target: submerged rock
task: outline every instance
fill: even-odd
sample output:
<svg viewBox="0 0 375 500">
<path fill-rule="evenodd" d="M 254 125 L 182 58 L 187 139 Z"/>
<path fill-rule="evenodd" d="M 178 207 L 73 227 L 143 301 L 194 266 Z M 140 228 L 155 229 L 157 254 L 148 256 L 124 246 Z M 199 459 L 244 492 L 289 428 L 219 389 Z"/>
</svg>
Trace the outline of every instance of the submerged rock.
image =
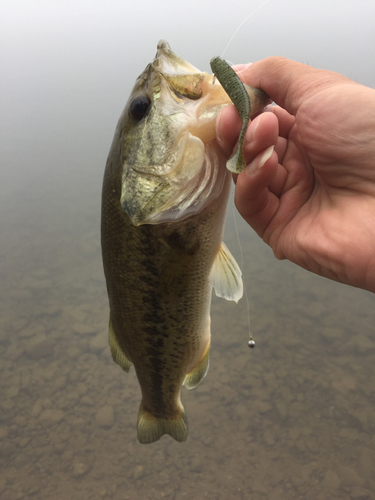
<svg viewBox="0 0 375 500">
<path fill-rule="evenodd" d="M 73 477 L 78 478 L 79 478 L 85 475 L 89 472 L 90 468 L 89 465 L 88 465 L 84 463 L 74 463 L 72 473 Z"/>
</svg>

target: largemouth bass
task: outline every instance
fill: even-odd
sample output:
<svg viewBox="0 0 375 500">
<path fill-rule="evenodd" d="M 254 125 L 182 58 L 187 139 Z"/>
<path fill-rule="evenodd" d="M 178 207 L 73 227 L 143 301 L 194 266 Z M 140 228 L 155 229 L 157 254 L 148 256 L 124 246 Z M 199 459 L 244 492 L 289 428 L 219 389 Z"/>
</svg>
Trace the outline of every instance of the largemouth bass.
<svg viewBox="0 0 375 500">
<path fill-rule="evenodd" d="M 152 443 L 167 433 L 178 441 L 186 441 L 188 432 L 186 415 L 180 398 L 182 384 L 189 389 L 198 385 L 208 371 L 210 342 L 210 305 L 213 286 L 217 295 L 238 302 L 243 291 L 240 268 L 222 241 L 230 184 L 230 174 L 225 167 L 226 159 L 215 140 L 215 120 L 220 110 L 231 102 L 221 85 L 208 73 L 202 72 L 172 52 L 167 42 L 161 40 L 155 58 L 138 78 L 118 123 L 106 166 L 103 183 L 101 232 L 103 261 L 110 306 L 109 342 L 113 359 L 127 372 L 133 363 L 143 393 L 138 416 L 138 440 L 142 443 Z M 269 103 L 266 95 L 255 91 L 250 96 L 253 114 Z"/>
</svg>

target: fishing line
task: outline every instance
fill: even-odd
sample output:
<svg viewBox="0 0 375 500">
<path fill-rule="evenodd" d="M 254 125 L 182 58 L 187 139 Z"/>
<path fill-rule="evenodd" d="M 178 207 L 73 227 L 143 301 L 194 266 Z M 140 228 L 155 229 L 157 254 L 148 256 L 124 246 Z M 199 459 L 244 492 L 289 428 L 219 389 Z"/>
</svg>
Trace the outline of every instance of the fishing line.
<svg viewBox="0 0 375 500">
<path fill-rule="evenodd" d="M 233 39 L 237 33 L 244 23 L 260 9 L 270 1 L 271 0 L 265 0 L 260 6 L 253 11 L 242 21 L 233 34 L 225 48 L 221 55 L 221 58 L 223 58 L 224 54 L 227 50 Z"/>
<path fill-rule="evenodd" d="M 251 348 L 255 347 L 255 343 L 252 337 L 251 331 L 250 314 L 250 304 L 247 292 L 246 284 L 243 279 L 243 285 L 244 295 L 246 303 L 247 314 L 249 333 L 249 337 L 248 346 Z M 265 5 L 271 1 L 269 0 L 265 0 L 262 4 L 250 13 L 239 25 L 231 37 L 229 41 L 221 54 L 222 59 L 229 46 L 237 33 L 246 21 Z M 242 246 L 240 241 L 235 209 L 233 205 L 232 212 L 234 221 L 234 225 L 235 229 L 240 252 L 241 269 L 243 269 L 244 260 Z M 215 75 L 212 82 L 215 83 Z"/>
<path fill-rule="evenodd" d="M 247 316 L 249 333 L 249 337 L 248 346 L 251 348 L 255 347 L 255 343 L 252 337 L 251 331 L 250 314 L 250 304 L 247 292 L 245 281 L 243 279 L 243 283 L 244 297 L 246 302 Z M 235 205 L 232 206 L 232 211 L 237 239 L 240 252 L 240 268 L 244 271 L 244 263 L 243 252 L 241 243 L 239 235 L 238 227 L 236 218 Z"/>
<path fill-rule="evenodd" d="M 252 337 L 251 331 L 250 314 L 250 304 L 247 292 L 246 284 L 243 279 L 243 290 L 246 303 L 247 315 L 248 322 L 249 336 L 248 347 L 252 348 L 256 345 Z M 232 41 L 239 30 L 247 20 L 271 0 L 266 0 L 254 10 L 247 16 L 243 20 L 239 25 L 231 37 L 228 43 L 222 53 L 220 58 L 223 59 L 224 55 Z M 232 209 L 234 224 L 235 229 L 240 252 L 241 263 L 240 268 L 243 269 L 244 260 L 242 246 L 240 241 L 238 228 L 234 206 L 233 205 Z M 215 82 L 215 75 L 213 75 L 213 85 Z"/>
</svg>

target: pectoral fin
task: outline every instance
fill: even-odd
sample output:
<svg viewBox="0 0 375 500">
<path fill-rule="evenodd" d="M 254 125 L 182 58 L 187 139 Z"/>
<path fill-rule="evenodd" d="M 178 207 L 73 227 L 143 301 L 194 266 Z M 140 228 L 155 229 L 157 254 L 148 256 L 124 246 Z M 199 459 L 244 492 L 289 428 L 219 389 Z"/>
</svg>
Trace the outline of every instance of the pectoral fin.
<svg viewBox="0 0 375 500">
<path fill-rule="evenodd" d="M 119 344 L 114 331 L 111 319 L 110 318 L 109 325 L 109 329 L 108 338 L 113 361 L 119 365 L 124 371 L 128 372 L 132 364 L 123 352 Z"/>
<path fill-rule="evenodd" d="M 214 287 L 216 295 L 220 297 L 237 302 L 243 296 L 243 290 L 242 273 L 236 261 L 224 243 L 222 242 L 219 250 L 216 256 L 211 272 L 212 286 Z"/>
</svg>

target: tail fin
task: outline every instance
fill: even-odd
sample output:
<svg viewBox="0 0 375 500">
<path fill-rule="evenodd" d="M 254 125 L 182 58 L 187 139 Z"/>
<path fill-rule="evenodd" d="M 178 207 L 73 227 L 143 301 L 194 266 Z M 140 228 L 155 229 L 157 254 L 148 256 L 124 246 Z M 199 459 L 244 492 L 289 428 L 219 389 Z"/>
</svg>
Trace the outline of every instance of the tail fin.
<svg viewBox="0 0 375 500">
<path fill-rule="evenodd" d="M 152 443 L 159 440 L 164 434 L 168 434 L 177 441 L 180 442 L 186 441 L 188 434 L 188 430 L 187 421 L 184 409 L 181 403 L 176 417 L 170 418 L 159 418 L 154 416 L 143 407 L 143 402 L 141 402 L 138 415 L 138 433 L 137 435 L 139 442 L 143 444 Z"/>
</svg>

